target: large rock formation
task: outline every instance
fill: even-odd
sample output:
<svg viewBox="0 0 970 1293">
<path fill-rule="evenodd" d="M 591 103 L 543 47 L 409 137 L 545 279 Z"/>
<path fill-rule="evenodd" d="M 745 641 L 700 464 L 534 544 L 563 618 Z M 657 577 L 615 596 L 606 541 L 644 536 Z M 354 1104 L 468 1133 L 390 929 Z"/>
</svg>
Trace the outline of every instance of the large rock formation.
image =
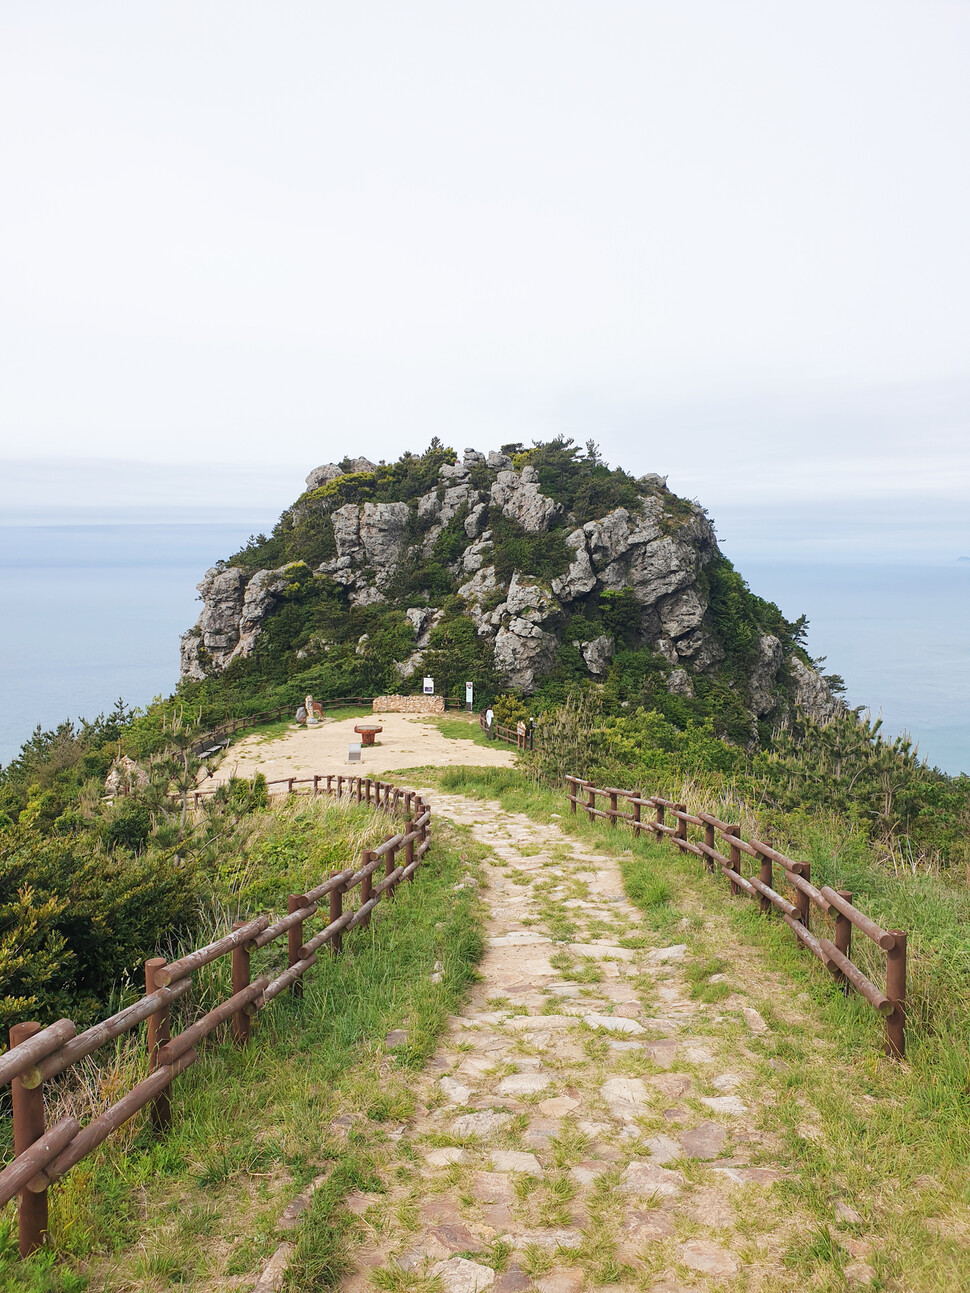
<svg viewBox="0 0 970 1293">
<path fill-rule="evenodd" d="M 606 677 L 619 643 L 602 616 L 610 594 L 633 605 L 635 622 L 624 629 L 626 646 L 647 647 L 666 663 L 666 686 L 673 694 L 693 698 L 697 678 L 716 675 L 725 666 L 726 648 L 712 615 L 709 571 L 722 562 L 711 523 L 702 508 L 670 494 L 662 476 L 626 477 L 625 505 L 606 507 L 590 521 L 571 512 L 568 503 L 543 491 L 538 470 L 524 459 L 469 449 L 461 461 L 442 461 L 436 482 L 422 494 L 393 497 L 393 469 L 362 458 L 318 466 L 307 477 L 307 491 L 284 517 L 293 528 L 312 518 L 330 528 L 333 555 L 314 562 L 313 578 L 343 589 L 348 608 L 380 605 L 405 616 L 415 637 L 394 665 L 403 680 L 420 671 L 436 625 L 462 607 L 504 685 L 528 693 L 555 666 L 561 646 L 577 651 L 592 678 Z M 293 577 L 293 564 L 254 572 L 235 566 L 210 570 L 198 588 L 205 604 L 197 626 L 182 639 L 182 675 L 198 679 L 252 653 L 263 625 Z M 779 719 L 797 703 L 812 717 L 825 720 L 838 708 L 825 682 L 786 640 L 762 630 L 741 691 L 755 732 L 757 719 Z M 300 659 L 330 649 L 317 632 L 293 644 Z M 435 594 L 420 586 L 420 573 L 430 562 L 437 571 Z M 547 543 L 544 561 L 530 560 L 530 544 Z M 509 534 L 517 538 L 516 568 L 509 570 Z M 451 596 L 442 595 L 441 578 L 451 580 Z M 548 551 L 562 553 L 561 561 L 548 560 Z"/>
<path fill-rule="evenodd" d="M 197 625 L 181 638 L 181 676 L 202 679 L 210 672 L 221 672 L 235 659 L 250 655 L 265 620 L 297 573 L 305 568 L 304 563 L 294 562 L 274 570 L 261 570 L 251 574 L 238 567 L 210 569 L 198 587 L 204 606 Z"/>
</svg>

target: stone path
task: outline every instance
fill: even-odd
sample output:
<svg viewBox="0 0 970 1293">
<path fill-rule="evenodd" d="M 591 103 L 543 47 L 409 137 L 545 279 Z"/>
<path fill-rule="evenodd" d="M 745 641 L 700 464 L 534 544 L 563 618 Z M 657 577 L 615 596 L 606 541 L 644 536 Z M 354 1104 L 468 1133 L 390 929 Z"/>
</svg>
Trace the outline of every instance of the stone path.
<svg viewBox="0 0 970 1293">
<path fill-rule="evenodd" d="M 690 998 L 684 976 L 691 952 L 682 942 L 662 947 L 624 895 L 617 861 L 498 806 L 434 793 L 435 812 L 467 825 L 493 855 L 487 866 L 488 946 L 478 982 L 418 1085 L 419 1113 L 412 1126 L 398 1129 L 383 1172 L 388 1192 L 350 1196 L 364 1236 L 343 1293 L 375 1288 L 404 1291 L 577 1293 L 581 1290 L 793 1289 L 798 1275 L 779 1260 L 801 1222 L 772 1188 L 788 1167 L 759 1120 L 759 1103 L 772 1096 L 754 1078 L 759 1055 L 746 1041 L 767 1025 L 750 1006 L 742 1017 L 740 999 L 708 1006 Z"/>
</svg>

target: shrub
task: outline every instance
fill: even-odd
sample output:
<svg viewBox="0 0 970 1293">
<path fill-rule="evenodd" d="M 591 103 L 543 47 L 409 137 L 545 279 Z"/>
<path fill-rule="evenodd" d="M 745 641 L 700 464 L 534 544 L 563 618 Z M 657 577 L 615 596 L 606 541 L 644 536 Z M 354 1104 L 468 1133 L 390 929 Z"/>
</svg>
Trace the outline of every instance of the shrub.
<svg viewBox="0 0 970 1293">
<path fill-rule="evenodd" d="M 492 706 L 496 721 L 499 725 L 514 726 L 519 721 L 527 718 L 528 714 L 526 707 L 520 698 L 513 694 L 507 693 L 497 697 L 493 702 Z"/>
</svg>

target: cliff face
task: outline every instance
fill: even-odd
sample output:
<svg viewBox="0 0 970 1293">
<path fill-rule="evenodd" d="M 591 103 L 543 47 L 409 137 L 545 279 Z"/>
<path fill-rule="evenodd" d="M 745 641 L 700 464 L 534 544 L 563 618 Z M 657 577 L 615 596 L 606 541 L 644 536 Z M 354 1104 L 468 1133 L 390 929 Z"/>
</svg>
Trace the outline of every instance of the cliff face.
<svg viewBox="0 0 970 1293">
<path fill-rule="evenodd" d="M 782 714 L 795 702 L 818 720 L 831 716 L 837 706 L 827 686 L 799 651 L 777 609 L 752 597 L 731 570 L 747 598 L 743 663 L 733 620 L 726 620 L 725 563 L 704 510 L 670 493 L 661 477 L 632 478 L 570 454 L 548 458 L 542 447 L 515 456 L 466 450 L 462 461 L 443 460 L 420 489 L 410 455 L 391 468 L 361 459 L 318 467 L 307 478 L 307 490 L 283 518 L 272 539 L 243 552 L 245 563 L 211 569 L 199 585 L 204 605 L 198 624 L 182 640 L 182 676 L 202 680 L 253 654 L 267 623 L 297 587 L 329 589 L 331 620 L 372 608 L 371 622 L 400 620 L 406 633 L 393 665 L 403 684 L 419 671 L 443 621 L 470 620 L 479 646 L 502 686 L 528 692 L 566 665 L 602 680 L 618 650 L 653 652 L 669 693 L 691 698 L 704 680 L 731 675 L 753 720 Z M 324 660 L 336 637 L 318 617 L 315 629 L 289 645 L 302 661 Z M 253 568 L 253 560 L 283 553 L 292 558 L 270 568 Z"/>
</svg>

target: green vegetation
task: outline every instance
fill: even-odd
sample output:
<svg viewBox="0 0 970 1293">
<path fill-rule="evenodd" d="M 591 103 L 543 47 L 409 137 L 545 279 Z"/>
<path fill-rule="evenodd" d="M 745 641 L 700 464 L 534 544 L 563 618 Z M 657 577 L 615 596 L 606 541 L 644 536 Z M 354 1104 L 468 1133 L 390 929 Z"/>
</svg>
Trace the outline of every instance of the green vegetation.
<svg viewBox="0 0 970 1293">
<path fill-rule="evenodd" d="M 558 502 L 581 524 L 598 518 L 619 507 L 636 508 L 642 490 L 634 478 L 620 469 L 610 469 L 603 461 L 595 442 L 587 441 L 585 455 L 570 439 L 560 436 L 545 444 L 535 443 L 533 448 L 515 454 L 514 462 L 517 469 L 527 464 L 537 469 L 541 491 Z"/>
<path fill-rule="evenodd" d="M 370 928 L 347 935 L 341 958 L 322 955 L 307 977 L 304 1000 L 282 995 L 256 1017 L 252 1043 L 243 1051 L 218 1038 L 173 1089 L 175 1120 L 170 1134 L 154 1136 L 143 1115 L 76 1167 L 51 1194 L 51 1248 L 23 1265 L 16 1261 L 16 1228 L 12 1208 L 0 1216 L 0 1290 L 7 1293 L 70 1293 L 83 1287 L 116 1290 L 219 1286 L 229 1277 L 249 1273 L 249 1285 L 279 1241 L 274 1228 L 284 1205 L 316 1178 L 327 1177 L 304 1215 L 289 1283 L 293 1289 L 327 1288 L 339 1276 L 357 1223 L 343 1205 L 349 1191 L 374 1187 L 373 1159 L 387 1140 L 387 1128 L 413 1113 L 412 1074 L 424 1066 L 449 1015 L 457 1010 L 482 948 L 476 891 L 453 887 L 465 871 L 475 872 L 482 850 L 463 834 L 439 824 L 427 866 L 375 912 Z M 260 816 L 247 860 L 218 881 L 249 908 L 285 910 L 285 896 L 372 843 L 388 824 L 362 806 L 287 803 Z M 85 1113 L 98 1113 L 144 1073 L 144 1043 L 137 1035 L 102 1052 L 85 1072 L 83 1091 L 70 1078 L 54 1084 L 53 1111 L 84 1101 Z M 226 958 L 199 973 L 198 1011 L 229 994 Z M 254 955 L 254 973 L 285 956 L 285 944 Z M 385 1053 L 382 1039 L 396 1027 L 407 1030 L 407 1045 Z M 349 1137 L 333 1122 L 337 1117 L 355 1120 Z M 430 980 L 437 961 L 442 967 L 440 982 Z M 225 929 L 231 910 L 209 932 Z"/>
<path fill-rule="evenodd" d="M 789 839 L 797 849 L 816 834 L 843 839 L 842 852 L 861 846 L 894 872 L 962 874 L 970 860 L 970 777 L 949 777 L 920 761 L 906 739 L 883 739 L 879 724 L 846 712 L 822 726 L 799 718 L 789 731 L 777 732 L 768 748 L 752 749 L 723 741 L 711 716 L 681 716 L 679 721 L 655 707 L 621 707 L 609 682 L 602 690 L 578 689 L 541 717 L 528 765 L 538 779 L 560 785 L 566 775 L 582 775 L 600 785 L 620 785 L 676 799 L 696 793 L 728 820 L 756 817 L 770 839 Z"/>
<path fill-rule="evenodd" d="M 173 942 L 197 938 L 211 920 L 212 909 L 244 914 L 280 897 L 252 879 L 272 855 L 271 875 L 282 876 L 280 893 L 297 892 L 335 856 L 324 833 L 312 841 L 295 825 L 266 812 L 266 782 L 233 780 L 202 801 L 200 812 L 186 812 L 186 801 L 195 786 L 197 762 L 186 749 L 196 733 L 182 726 L 171 705 L 162 731 L 161 704 L 148 715 L 132 716 L 119 707 L 109 718 L 76 730 L 66 723 L 55 732 L 36 734 L 0 779 L 5 824 L 0 827 L 0 1026 L 29 1017 L 46 1024 L 67 1013 L 82 1027 L 102 1014 L 117 995 L 140 991 L 142 961 Z M 103 779 L 119 750 L 140 759 L 140 777 L 107 799 Z M 293 859 L 293 875 L 281 869 L 284 856 Z"/>
</svg>

